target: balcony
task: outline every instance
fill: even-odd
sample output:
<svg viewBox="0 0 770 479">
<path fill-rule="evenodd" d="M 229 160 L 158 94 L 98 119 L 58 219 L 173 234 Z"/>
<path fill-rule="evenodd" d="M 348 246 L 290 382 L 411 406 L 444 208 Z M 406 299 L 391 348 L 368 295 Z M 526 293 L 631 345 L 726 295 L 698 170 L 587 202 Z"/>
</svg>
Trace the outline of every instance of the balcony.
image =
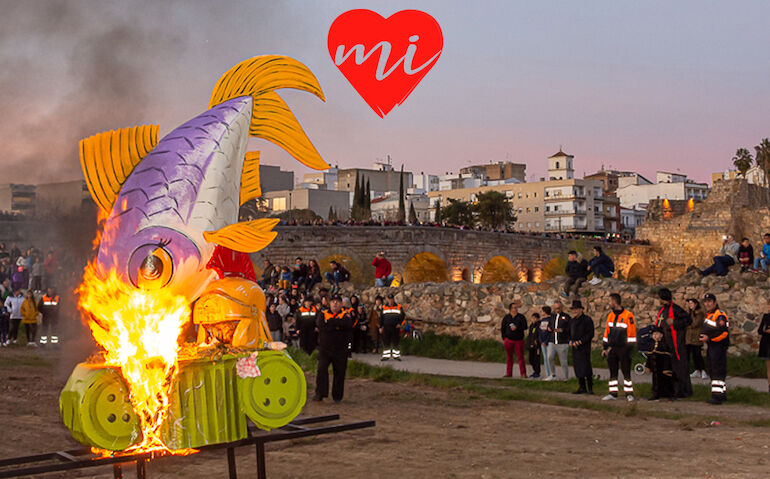
<svg viewBox="0 0 770 479">
<path fill-rule="evenodd" d="M 585 194 L 574 193 L 569 195 L 548 195 L 544 197 L 545 201 L 551 201 L 572 200 L 576 199 L 579 200 L 585 200 L 586 198 Z"/>
<path fill-rule="evenodd" d="M 583 209 L 578 209 L 574 210 L 568 210 L 546 211 L 544 212 L 545 216 L 584 216 L 587 212 Z"/>
</svg>

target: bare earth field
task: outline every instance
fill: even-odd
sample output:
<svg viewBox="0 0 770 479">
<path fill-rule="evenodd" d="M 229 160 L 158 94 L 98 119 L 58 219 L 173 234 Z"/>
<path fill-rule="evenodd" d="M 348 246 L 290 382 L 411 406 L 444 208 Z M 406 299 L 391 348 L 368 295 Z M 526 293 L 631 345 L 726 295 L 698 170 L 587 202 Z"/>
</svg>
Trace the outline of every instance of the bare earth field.
<svg viewBox="0 0 770 479">
<path fill-rule="evenodd" d="M 385 383 L 352 378 L 347 382 L 345 401 L 341 404 L 307 402 L 303 415 L 339 413 L 345 421 L 376 419 L 377 428 L 267 445 L 267 471 L 270 478 L 391 478 L 614 477 L 767 477 L 770 467 L 770 428 L 745 425 L 743 421 L 769 418 L 769 409 L 728 404 L 716 410 L 707 404 L 685 403 L 640 403 L 629 415 L 517 401 L 490 400 L 462 390 L 445 390 L 405 383 Z M 6 347 L 0 353 L 0 458 L 79 447 L 59 420 L 58 397 L 73 364 L 58 357 L 55 352 Z M 148 465 L 149 478 L 227 478 L 225 450 L 184 457 L 162 458 Z M 253 447 L 238 449 L 237 458 L 239 477 L 256 477 Z M 112 477 L 111 468 L 53 474 L 45 477 Z M 662 419 L 644 414 L 648 408 L 693 413 L 680 419 Z M 722 426 L 710 426 L 709 415 L 719 414 Z M 308 377 L 310 391 L 315 378 Z"/>
</svg>

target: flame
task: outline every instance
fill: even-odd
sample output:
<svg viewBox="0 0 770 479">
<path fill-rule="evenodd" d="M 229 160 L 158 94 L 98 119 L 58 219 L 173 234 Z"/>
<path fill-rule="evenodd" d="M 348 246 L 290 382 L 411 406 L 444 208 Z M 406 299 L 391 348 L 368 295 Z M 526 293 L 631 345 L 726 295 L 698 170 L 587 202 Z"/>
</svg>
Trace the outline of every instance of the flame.
<svg viewBox="0 0 770 479">
<path fill-rule="evenodd" d="M 186 298 L 163 289 L 149 290 L 138 289 L 122 280 L 114 269 L 100 275 L 94 263 L 90 263 L 85 269 L 82 283 L 78 289 L 79 297 L 78 306 L 86 315 L 91 332 L 95 340 L 104 350 L 104 361 L 106 365 L 118 367 L 129 388 L 129 398 L 140 421 L 142 436 L 142 441 L 123 452 L 138 452 L 161 451 L 165 453 L 184 454 L 191 451 L 170 451 L 163 442 L 160 431 L 167 414 L 171 389 L 178 370 L 178 347 L 177 340 L 184 324 L 190 317 L 190 307 Z"/>
</svg>

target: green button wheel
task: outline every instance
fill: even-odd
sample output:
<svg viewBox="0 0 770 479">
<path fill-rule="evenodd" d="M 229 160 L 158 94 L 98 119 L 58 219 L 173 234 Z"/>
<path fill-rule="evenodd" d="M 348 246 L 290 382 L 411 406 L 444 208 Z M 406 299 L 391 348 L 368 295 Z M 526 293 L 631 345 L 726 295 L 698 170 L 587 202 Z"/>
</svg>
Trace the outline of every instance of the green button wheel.
<svg viewBox="0 0 770 479">
<path fill-rule="evenodd" d="M 297 364 L 286 354 L 280 351 L 260 351 L 257 360 L 261 375 L 255 378 L 238 378 L 238 392 L 241 408 L 257 427 L 267 430 L 278 428 L 287 424 L 300 413 L 305 403 L 306 393 L 306 383 L 304 374 Z"/>
<path fill-rule="evenodd" d="M 73 373 L 60 398 L 60 405 L 65 422 L 77 440 L 85 444 L 113 451 L 123 450 L 141 439 L 141 430 L 139 421 L 128 398 L 128 389 L 124 381 L 115 369 L 79 365 Z"/>
</svg>

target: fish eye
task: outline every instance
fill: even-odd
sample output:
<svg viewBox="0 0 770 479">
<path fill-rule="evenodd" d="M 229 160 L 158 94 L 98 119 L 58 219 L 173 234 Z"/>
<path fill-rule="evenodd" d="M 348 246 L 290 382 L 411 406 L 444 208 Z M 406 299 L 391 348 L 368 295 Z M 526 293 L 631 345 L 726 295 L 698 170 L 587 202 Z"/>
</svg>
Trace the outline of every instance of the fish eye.
<svg viewBox="0 0 770 479">
<path fill-rule="evenodd" d="M 173 261 L 168 251 L 161 246 L 155 245 L 147 245 L 136 250 L 132 256 L 132 261 L 130 262 L 133 266 L 130 276 L 136 286 L 143 289 L 157 289 L 166 285 L 170 280 L 173 274 Z"/>
</svg>

